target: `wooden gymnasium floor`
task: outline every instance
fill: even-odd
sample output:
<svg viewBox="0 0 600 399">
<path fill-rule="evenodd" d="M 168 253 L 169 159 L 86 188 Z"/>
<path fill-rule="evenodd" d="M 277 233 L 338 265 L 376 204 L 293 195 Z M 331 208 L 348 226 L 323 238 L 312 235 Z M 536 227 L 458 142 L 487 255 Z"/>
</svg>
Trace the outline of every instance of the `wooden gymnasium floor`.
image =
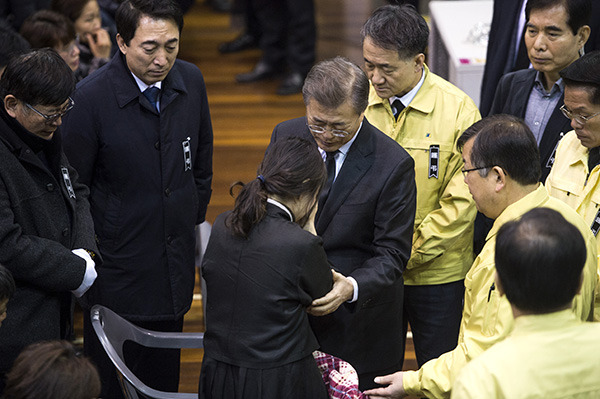
<svg viewBox="0 0 600 399">
<path fill-rule="evenodd" d="M 282 97 L 274 94 L 278 84 L 277 80 L 247 84 L 237 84 L 234 78 L 237 73 L 249 71 L 261 55 L 259 50 L 251 50 L 240 53 L 224 55 L 218 54 L 217 47 L 219 43 L 233 39 L 239 31 L 232 26 L 229 14 L 216 13 L 202 0 L 198 0 L 186 16 L 179 57 L 198 65 L 205 77 L 214 133 L 214 167 L 213 192 L 206 219 L 212 223 L 217 215 L 233 207 L 233 200 L 228 193 L 229 185 L 236 180 L 247 181 L 256 177 L 256 169 L 263 155 L 273 128 L 279 122 L 304 115 L 305 110 L 300 94 Z M 342 54 L 361 66 L 362 56 L 359 31 L 362 25 L 375 7 L 382 4 L 384 0 L 315 0 L 318 29 L 318 61 Z M 196 392 L 203 351 L 193 350 L 183 350 L 182 357 L 180 392 Z M 201 297 L 196 282 L 196 295 L 191 309 L 185 317 L 185 331 L 204 331 Z M 412 342 L 407 342 L 405 369 L 416 369 L 416 364 Z"/>
</svg>

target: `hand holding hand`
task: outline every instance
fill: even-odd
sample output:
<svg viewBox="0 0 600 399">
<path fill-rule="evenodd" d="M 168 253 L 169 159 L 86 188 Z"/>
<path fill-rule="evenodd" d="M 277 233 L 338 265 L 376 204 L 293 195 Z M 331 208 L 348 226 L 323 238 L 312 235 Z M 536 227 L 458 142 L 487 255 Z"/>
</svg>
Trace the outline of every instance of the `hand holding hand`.
<svg viewBox="0 0 600 399">
<path fill-rule="evenodd" d="M 320 298 L 314 300 L 309 308 L 307 309 L 308 313 L 314 316 L 322 316 L 334 312 L 343 303 L 351 299 L 354 292 L 354 286 L 346 277 L 332 269 L 333 279 L 333 286 L 330 292 Z"/>
<path fill-rule="evenodd" d="M 88 44 L 93 55 L 98 58 L 109 58 L 112 45 L 108 32 L 104 29 L 101 28 L 92 34 L 88 33 L 85 34 Z"/>
<path fill-rule="evenodd" d="M 365 391 L 364 394 L 369 395 L 372 399 L 383 398 L 402 398 L 408 395 L 404 392 L 403 383 L 403 372 L 396 372 L 396 373 L 380 377 L 376 377 L 374 381 L 379 384 L 388 386 L 384 388 L 377 388 Z"/>
</svg>

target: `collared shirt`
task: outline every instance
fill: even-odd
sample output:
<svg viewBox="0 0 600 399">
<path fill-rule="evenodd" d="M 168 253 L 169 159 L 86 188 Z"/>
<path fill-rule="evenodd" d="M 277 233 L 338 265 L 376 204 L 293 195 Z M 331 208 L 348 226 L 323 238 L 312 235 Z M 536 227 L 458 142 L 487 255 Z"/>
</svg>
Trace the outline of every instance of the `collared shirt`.
<svg viewBox="0 0 600 399">
<path fill-rule="evenodd" d="M 467 128 L 480 119 L 480 114 L 474 102 L 460 89 L 431 72 L 425 64 L 422 84 L 408 106 L 395 119 L 388 99 L 381 99 L 371 86 L 368 107 L 364 114 L 370 123 L 399 143 L 414 159 L 417 191 L 417 203 L 411 256 L 403 276 L 405 285 L 428 285 L 449 283 L 462 280 L 472 263 L 473 222 L 476 212 L 473 201 L 461 172 L 463 165 L 462 156 L 456 147 L 456 140 Z"/>
<path fill-rule="evenodd" d="M 270 203 L 285 211 L 289 217 L 292 222 L 294 221 L 294 218 L 292 214 L 288 208 L 284 205 L 278 201 L 271 198 L 267 198 L 267 203 Z"/>
<path fill-rule="evenodd" d="M 539 147 L 546 126 L 564 91 L 564 83 L 561 77 L 552 87 L 548 93 L 545 89 L 542 81 L 543 77 L 539 70 L 536 74 L 535 82 L 526 106 L 525 121 L 532 131 Z"/>
<path fill-rule="evenodd" d="M 556 160 L 546 181 L 546 188 L 551 196 L 564 202 L 570 206 L 580 215 L 591 230 L 595 232 L 598 251 L 600 252 L 600 209 L 600 165 L 596 165 L 590 172 L 588 166 L 589 150 L 581 144 L 574 131 L 570 131 L 558 145 L 556 153 Z M 596 298 L 594 319 L 600 322 L 600 292 L 596 292 Z M 600 264 L 597 276 L 600 280 Z"/>
<path fill-rule="evenodd" d="M 335 156 L 335 160 L 336 164 L 334 182 L 337 177 L 341 169 L 346 158 L 348 152 L 351 146 L 354 142 L 360 131 L 362 127 L 362 121 L 356 133 L 352 138 L 352 139 L 343 145 L 338 149 L 338 153 Z M 324 161 L 326 161 L 327 153 L 319 147 L 318 148 L 320 153 Z"/>
<path fill-rule="evenodd" d="M 156 82 L 152 85 L 148 85 L 145 83 L 134 74 L 131 71 L 131 74 L 133 77 L 141 92 L 143 93 L 147 88 L 152 87 L 156 87 L 160 90 L 162 87 L 162 81 Z M 157 99 L 157 103 L 156 106 L 160 111 L 160 94 Z"/>
<path fill-rule="evenodd" d="M 584 323 L 579 320 L 568 310 L 546 314 L 522 316 L 515 319 L 513 332 L 503 341 L 495 345 L 465 367 L 457 379 L 452 391 L 452 399 L 504 398 L 509 399 L 542 398 L 552 399 L 565 398 L 600 398 L 600 361 L 597 356 L 600 352 L 600 323 Z"/>
<path fill-rule="evenodd" d="M 427 362 L 417 371 L 408 371 L 403 374 L 403 386 L 407 394 L 419 397 L 438 398 L 450 398 L 451 386 L 465 365 L 496 343 L 504 339 L 513 330 L 514 320 L 510 305 L 505 296 L 500 296 L 494 284 L 495 266 L 494 256 L 496 235 L 502 225 L 518 218 L 531 209 L 545 207 L 558 211 L 568 221 L 577 227 L 585 239 L 587 252 L 587 257 L 583 273 L 583 283 L 581 291 L 573 301 L 572 312 L 581 320 L 588 320 L 591 316 L 596 285 L 597 253 L 595 239 L 586 224 L 576 212 L 563 202 L 549 196 L 544 186 L 540 183 L 538 188 L 505 209 L 495 221 L 486 238 L 486 242 L 481 252 L 474 262 L 465 279 L 465 299 L 457 347 L 453 350 Z"/>
<path fill-rule="evenodd" d="M 425 78 L 425 69 L 423 68 L 421 77 L 419 81 L 416 86 L 411 89 L 411 90 L 401 97 L 393 96 L 389 98 L 390 105 L 392 106 L 394 101 L 397 99 L 400 100 L 404 107 L 407 107 L 412 101 L 417 94 L 419 90 L 422 86 L 424 82 Z"/>
<path fill-rule="evenodd" d="M 340 171 L 347 156 L 349 150 L 359 133 L 363 125 L 362 121 L 356 133 L 352 138 L 352 139 L 343 145 L 338 149 L 338 153 L 334 157 L 336 164 L 336 170 L 334 179 L 334 183 Z M 347 279 L 352 283 L 353 287 L 353 296 L 350 300 L 346 301 L 350 303 L 357 301 L 358 297 L 359 289 L 357 281 L 351 276 L 346 276 Z M 324 161 L 326 160 L 327 153 L 319 147 L 318 148 Z"/>
</svg>

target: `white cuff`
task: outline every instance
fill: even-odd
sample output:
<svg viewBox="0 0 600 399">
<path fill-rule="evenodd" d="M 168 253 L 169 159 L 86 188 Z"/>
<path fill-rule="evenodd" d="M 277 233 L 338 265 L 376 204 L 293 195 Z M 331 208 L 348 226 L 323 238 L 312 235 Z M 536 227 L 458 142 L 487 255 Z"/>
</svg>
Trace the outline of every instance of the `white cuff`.
<svg viewBox="0 0 600 399">
<path fill-rule="evenodd" d="M 92 285 L 97 277 L 97 273 L 95 269 L 95 263 L 92 259 L 90 255 L 86 250 L 81 248 L 72 250 L 73 254 L 77 255 L 86 261 L 86 269 L 83 280 L 81 284 L 77 289 L 71 292 L 78 298 L 82 296 Z"/>
<path fill-rule="evenodd" d="M 353 292 L 353 297 L 349 300 L 346 302 L 351 303 L 357 301 L 358 297 L 358 285 L 356 281 L 353 277 L 348 276 L 346 277 L 352 284 L 354 289 Z"/>
</svg>

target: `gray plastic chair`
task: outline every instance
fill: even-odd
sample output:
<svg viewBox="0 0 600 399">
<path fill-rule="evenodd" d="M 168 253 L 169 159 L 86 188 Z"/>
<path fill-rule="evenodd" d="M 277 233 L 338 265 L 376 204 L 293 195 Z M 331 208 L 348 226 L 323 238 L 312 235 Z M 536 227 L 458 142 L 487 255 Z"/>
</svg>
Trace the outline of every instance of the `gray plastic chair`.
<svg viewBox="0 0 600 399">
<path fill-rule="evenodd" d="M 105 351 L 115 366 L 122 390 L 126 398 L 131 399 L 147 398 L 152 399 L 197 399 L 198 393 L 179 393 L 159 391 L 149 387 L 139 380 L 125 364 L 123 354 L 123 345 L 125 341 L 132 341 L 147 347 L 160 348 L 203 348 L 203 341 L 204 333 L 173 333 L 155 332 L 138 327 L 121 317 L 106 307 L 99 305 L 94 305 L 91 310 L 91 318 L 93 327 Z"/>
</svg>

